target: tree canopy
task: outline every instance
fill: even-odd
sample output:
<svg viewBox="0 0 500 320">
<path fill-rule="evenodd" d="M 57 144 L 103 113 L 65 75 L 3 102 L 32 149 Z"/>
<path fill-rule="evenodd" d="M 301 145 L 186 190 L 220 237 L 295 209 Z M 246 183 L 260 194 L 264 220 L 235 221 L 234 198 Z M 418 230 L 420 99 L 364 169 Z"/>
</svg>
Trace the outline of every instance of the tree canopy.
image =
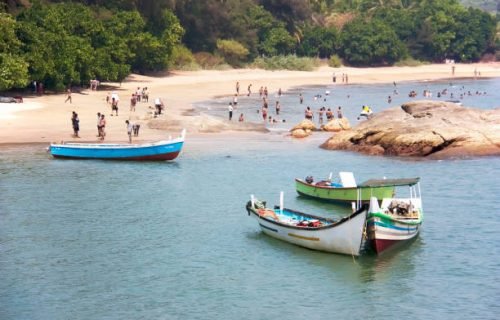
<svg viewBox="0 0 500 320">
<path fill-rule="evenodd" d="M 0 90 L 26 86 L 32 80 L 44 82 L 47 88 L 59 90 L 73 84 L 84 84 L 93 78 L 111 81 L 121 81 L 131 72 L 145 73 L 167 69 L 184 61 L 193 65 L 193 58 L 201 65 L 225 62 L 237 67 L 261 57 L 266 58 L 291 54 L 300 57 L 339 58 L 346 64 L 362 66 L 389 65 L 408 57 L 428 61 L 442 61 L 449 58 L 458 61 L 477 61 L 488 53 L 496 53 L 496 18 L 488 12 L 463 6 L 456 0 L 207 0 L 74 0 L 70 2 L 59 0 L 8 0 L 0 9 L 0 43 Z"/>
</svg>

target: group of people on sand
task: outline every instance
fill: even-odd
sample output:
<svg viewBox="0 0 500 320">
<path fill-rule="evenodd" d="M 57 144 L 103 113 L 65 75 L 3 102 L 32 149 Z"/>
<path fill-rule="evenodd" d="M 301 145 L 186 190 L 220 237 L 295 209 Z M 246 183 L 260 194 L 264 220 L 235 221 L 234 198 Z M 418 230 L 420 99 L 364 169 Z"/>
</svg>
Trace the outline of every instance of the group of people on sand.
<svg viewBox="0 0 500 320">
<path fill-rule="evenodd" d="M 131 104 L 130 111 L 135 111 L 135 104 L 141 100 L 148 103 L 148 96 L 147 87 L 141 88 L 138 87 L 136 91 L 132 93 Z M 104 113 L 98 112 L 96 124 L 97 126 L 97 136 L 100 141 L 104 141 L 106 134 L 106 128 L 107 120 Z M 118 94 L 114 92 L 108 92 L 106 98 L 106 104 L 111 106 L 111 116 L 118 116 L 118 109 L 120 98 Z M 130 144 L 132 141 L 132 136 L 138 137 L 140 128 L 140 124 L 126 120 L 125 122 Z M 71 120 L 73 131 L 73 137 L 80 138 L 79 134 L 80 128 L 80 120 L 78 115 L 74 110 L 72 113 Z M 66 92 L 66 98 L 65 102 L 70 102 L 72 104 L 71 91 L 69 88 Z M 161 101 L 161 105 L 163 108 L 163 104 Z"/>
<path fill-rule="evenodd" d="M 342 83 L 346 83 L 347 85 L 348 81 L 348 77 L 347 73 L 342 73 L 341 75 L 341 79 Z M 332 82 L 335 83 L 337 82 L 337 75 L 334 71 L 332 77 Z"/>
</svg>

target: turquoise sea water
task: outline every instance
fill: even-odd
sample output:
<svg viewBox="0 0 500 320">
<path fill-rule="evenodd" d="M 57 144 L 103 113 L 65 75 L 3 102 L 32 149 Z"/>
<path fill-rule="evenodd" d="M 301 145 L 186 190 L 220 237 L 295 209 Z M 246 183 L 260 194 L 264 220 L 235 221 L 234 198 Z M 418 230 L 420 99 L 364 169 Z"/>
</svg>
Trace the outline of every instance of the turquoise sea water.
<svg viewBox="0 0 500 320">
<path fill-rule="evenodd" d="M 496 157 L 438 161 L 425 161 L 365 156 L 346 152 L 321 150 L 317 146 L 329 136 L 320 133 L 307 140 L 295 141 L 276 133 L 243 135 L 235 133 L 187 139 L 184 151 L 174 163 L 154 163 L 54 160 L 45 152 L 45 145 L 0 146 L 0 319 L 320 319 L 387 318 L 410 319 L 496 319 L 500 310 L 500 227 L 498 206 L 500 159 Z M 420 237 L 410 245 L 382 256 L 366 255 L 358 258 L 312 251 L 273 239 L 261 233 L 255 221 L 248 216 L 244 208 L 250 194 L 277 204 L 280 191 L 285 191 L 285 207 L 327 216 L 347 213 L 348 209 L 304 199 L 295 194 L 293 178 L 307 176 L 326 177 L 330 171 L 353 171 L 358 182 L 375 177 L 421 177 L 425 220 Z"/>
</svg>

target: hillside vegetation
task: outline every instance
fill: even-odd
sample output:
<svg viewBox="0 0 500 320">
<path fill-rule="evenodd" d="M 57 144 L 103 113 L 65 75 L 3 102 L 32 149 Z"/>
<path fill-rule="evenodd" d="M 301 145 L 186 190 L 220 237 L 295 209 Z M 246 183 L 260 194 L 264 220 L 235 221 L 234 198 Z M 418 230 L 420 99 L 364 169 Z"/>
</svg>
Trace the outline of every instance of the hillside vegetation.
<svg viewBox="0 0 500 320">
<path fill-rule="evenodd" d="M 423 61 L 440 62 L 450 58 L 460 62 L 473 62 L 488 57 L 494 59 L 498 44 L 495 39 L 496 21 L 494 16 L 477 8 L 467 8 L 457 0 L 208 0 L 201 1 L 183 0 L 83 0 L 78 1 L 6 0 L 0 11 L 0 90 L 23 87 L 33 80 L 44 83 L 46 88 L 61 90 L 68 86 L 86 84 L 94 78 L 104 81 L 122 81 L 130 72 L 147 73 L 182 68 L 186 69 L 239 67 L 251 64 L 266 68 L 284 67 L 309 69 L 316 64 L 318 58 L 354 66 L 368 66 L 391 65 L 405 61 Z"/>
</svg>

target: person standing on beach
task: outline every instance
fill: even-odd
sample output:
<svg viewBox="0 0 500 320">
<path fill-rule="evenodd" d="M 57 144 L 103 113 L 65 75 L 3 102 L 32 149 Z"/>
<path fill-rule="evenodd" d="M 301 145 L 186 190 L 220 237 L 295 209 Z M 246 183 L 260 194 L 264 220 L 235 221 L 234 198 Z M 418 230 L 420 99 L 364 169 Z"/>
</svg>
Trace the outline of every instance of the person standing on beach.
<svg viewBox="0 0 500 320">
<path fill-rule="evenodd" d="M 71 90 L 72 89 L 68 88 L 66 93 L 66 97 L 65 104 L 68 100 L 69 101 L 71 105 L 72 103 Z"/>
<path fill-rule="evenodd" d="M 234 108 L 233 110 L 233 104 L 231 103 L 229 103 L 228 109 L 229 117 L 229 121 L 233 120 L 232 119 L 233 113 Z"/>
<path fill-rule="evenodd" d="M 299 95 L 299 98 L 300 104 L 303 104 L 303 96 L 301 92 Z"/>
<path fill-rule="evenodd" d="M 161 99 L 159 98 L 155 98 L 155 104 L 156 114 L 159 115 L 160 115 L 162 110 L 164 107 L 164 105 Z"/>
<path fill-rule="evenodd" d="M 140 128 L 140 124 L 136 123 L 134 124 L 133 125 L 133 129 L 134 137 L 138 137 Z"/>
<path fill-rule="evenodd" d="M 113 116 L 113 111 L 115 111 L 117 117 L 118 115 L 118 99 L 117 101 L 115 97 L 112 97 L 112 101 L 111 103 L 112 109 L 111 116 Z"/>
<path fill-rule="evenodd" d="M 129 143 L 132 143 L 132 135 L 133 127 L 132 122 L 131 124 L 129 120 L 127 120 L 125 121 L 127 128 L 127 132 L 129 139 Z"/>
<path fill-rule="evenodd" d="M 236 94 L 239 95 L 240 86 L 239 82 L 236 82 Z"/>
<path fill-rule="evenodd" d="M 140 87 L 137 87 L 137 89 L 135 93 L 136 98 L 136 102 L 141 102 L 141 98 L 142 92 Z"/>
<path fill-rule="evenodd" d="M 79 120 L 78 115 L 74 110 L 72 113 L 72 118 L 71 118 L 73 130 L 74 132 L 74 137 L 76 138 L 80 138 L 78 134 L 79 132 Z"/>
<path fill-rule="evenodd" d="M 280 102 L 278 101 L 276 101 L 275 112 L 276 110 L 276 115 L 279 115 L 280 113 L 281 105 L 280 107 Z"/>
<path fill-rule="evenodd" d="M 249 84 L 247 89 L 248 91 L 247 97 L 248 96 L 252 95 L 251 94 L 251 90 L 252 84 Z"/>
<path fill-rule="evenodd" d="M 104 140 L 106 134 L 105 132 L 105 128 L 106 124 L 105 115 L 103 114 L 101 114 L 101 118 L 99 122 L 100 132 L 100 139 L 101 141 Z"/>
<path fill-rule="evenodd" d="M 137 98 L 141 96 L 136 94 L 132 93 L 132 95 L 130 103 L 130 111 L 134 111 L 135 113 L 136 102 L 137 104 Z"/>
<path fill-rule="evenodd" d="M 100 126 L 101 114 L 99 111 L 97 114 L 97 137 L 100 137 L 101 135 L 101 130 Z"/>
<path fill-rule="evenodd" d="M 232 102 L 234 107 L 237 107 L 238 101 L 238 96 L 236 93 L 233 98 L 233 102 Z"/>
</svg>

